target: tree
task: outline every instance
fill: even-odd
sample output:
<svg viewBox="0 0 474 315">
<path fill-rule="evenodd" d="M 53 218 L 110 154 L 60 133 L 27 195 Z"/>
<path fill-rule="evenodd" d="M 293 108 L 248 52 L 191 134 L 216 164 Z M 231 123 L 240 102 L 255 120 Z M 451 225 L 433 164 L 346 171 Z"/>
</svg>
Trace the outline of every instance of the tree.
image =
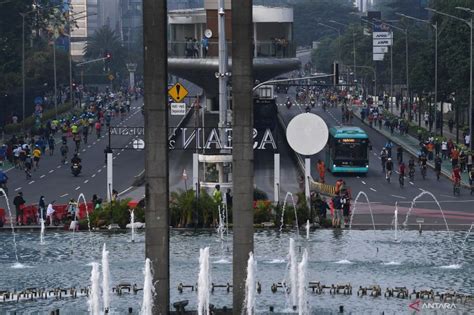
<svg viewBox="0 0 474 315">
<path fill-rule="evenodd" d="M 105 57 L 106 53 L 110 53 L 111 59 L 107 61 L 111 72 L 116 72 L 125 71 L 125 51 L 122 46 L 121 41 L 118 35 L 106 25 L 96 31 L 88 40 L 85 47 L 84 51 L 86 59 L 95 59 Z"/>
</svg>

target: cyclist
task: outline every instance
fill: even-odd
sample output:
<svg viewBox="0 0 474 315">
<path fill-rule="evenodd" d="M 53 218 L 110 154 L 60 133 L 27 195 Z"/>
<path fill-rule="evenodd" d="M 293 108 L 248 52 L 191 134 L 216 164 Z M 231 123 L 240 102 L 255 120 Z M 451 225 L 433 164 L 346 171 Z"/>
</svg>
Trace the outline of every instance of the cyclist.
<svg viewBox="0 0 474 315">
<path fill-rule="evenodd" d="M 0 188 L 3 188 L 6 194 L 8 195 L 8 190 L 7 185 L 8 177 L 1 169 L 0 172 Z"/>
<path fill-rule="evenodd" d="M 419 158 L 419 163 L 421 167 L 421 171 L 423 178 L 424 179 L 426 175 L 427 165 L 427 159 L 425 155 L 425 154 L 422 153 Z"/>
<path fill-rule="evenodd" d="M 73 139 L 75 143 L 75 152 L 78 153 L 80 149 L 81 139 L 81 135 L 79 133 L 75 133 L 77 134 L 74 134 Z"/>
<path fill-rule="evenodd" d="M 382 172 L 385 172 L 385 166 L 387 161 L 388 153 L 386 149 L 384 148 L 386 147 L 384 147 L 381 152 L 380 155 L 382 166 Z"/>
<path fill-rule="evenodd" d="M 413 157 L 410 157 L 408 164 L 409 171 L 409 175 L 412 180 L 414 178 L 415 170 L 415 162 Z"/>
<path fill-rule="evenodd" d="M 88 128 L 85 124 L 82 128 L 83 137 L 84 139 L 84 143 L 87 144 L 88 136 L 89 129 Z"/>
<path fill-rule="evenodd" d="M 404 184 L 405 170 L 406 168 L 404 162 L 402 161 L 399 166 L 399 181 L 401 186 L 405 185 Z"/>
<path fill-rule="evenodd" d="M 31 155 L 27 155 L 24 162 L 25 171 L 26 177 L 27 179 L 31 179 L 32 175 L 31 174 L 31 170 L 33 165 L 33 161 L 31 157 Z"/>
<path fill-rule="evenodd" d="M 441 157 L 437 154 L 434 161 L 435 165 L 435 170 L 437 178 L 438 181 L 440 178 L 441 169 L 442 161 Z"/>
<path fill-rule="evenodd" d="M 68 144 L 63 144 L 60 149 L 61 154 L 62 158 L 61 162 L 64 164 L 68 163 L 67 162 L 67 156 L 69 149 L 67 145 Z"/>
<path fill-rule="evenodd" d="M 456 194 L 456 190 L 458 190 L 458 194 L 459 194 L 459 190 L 461 179 L 461 171 L 458 165 L 459 164 L 456 164 L 452 172 L 451 177 L 453 184 L 454 191 Z"/>
<path fill-rule="evenodd" d="M 389 183 L 390 182 L 390 178 L 393 170 L 393 163 L 391 158 L 388 158 L 386 164 L 385 169 L 386 167 L 386 179 Z"/>
</svg>

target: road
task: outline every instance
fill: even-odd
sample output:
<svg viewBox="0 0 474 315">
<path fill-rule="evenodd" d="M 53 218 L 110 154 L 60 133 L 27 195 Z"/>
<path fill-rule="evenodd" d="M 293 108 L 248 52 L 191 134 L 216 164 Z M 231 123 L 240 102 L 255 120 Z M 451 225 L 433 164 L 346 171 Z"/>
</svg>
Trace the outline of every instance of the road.
<svg viewBox="0 0 474 315">
<path fill-rule="evenodd" d="M 460 224 L 471 224 L 474 220 L 474 196 L 463 190 L 460 197 L 454 197 L 452 193 L 452 183 L 446 178 L 441 178 L 438 182 L 433 171 L 429 168 L 426 180 L 422 180 L 418 169 L 413 183 L 407 179 L 403 188 L 398 185 L 398 174 L 393 174 L 391 183 L 387 182 L 382 171 L 379 154 L 387 140 L 381 134 L 362 123 L 355 117 L 352 125 L 360 127 L 366 131 L 372 144 L 373 148 L 369 155 L 369 171 L 366 177 L 344 175 L 344 179 L 353 192 L 354 198 L 360 192 L 365 192 L 369 199 L 375 214 L 384 214 L 384 218 L 376 218 L 376 222 L 390 223 L 396 204 L 398 204 L 400 214 L 405 214 L 410 207 L 413 199 L 421 194 L 424 194 L 418 200 L 412 211 L 414 215 L 408 222 L 412 224 L 417 216 L 428 218 L 433 218 L 433 223 L 444 224 L 441 213 L 437 204 L 428 193 L 432 193 L 437 199 L 443 211 L 444 209 L 449 222 Z M 341 125 L 341 108 L 332 108 L 324 111 L 318 103 L 315 108 L 311 109 L 312 113 L 319 115 L 329 127 Z M 285 107 L 286 93 L 278 96 L 279 111 L 286 124 L 295 116 L 305 111 L 306 104 L 296 104 L 289 109 Z M 318 154 L 311 157 L 312 177 L 318 179 L 318 174 L 316 170 L 316 164 L 318 159 L 324 160 L 324 150 Z M 368 206 L 363 195 L 361 201 L 365 202 L 357 207 L 358 213 L 368 213 Z M 326 183 L 334 184 L 339 177 L 326 172 Z M 295 89 L 291 88 L 288 95 L 295 102 Z M 409 160 L 406 152 L 403 160 Z M 391 152 L 396 152 L 396 145 Z"/>
</svg>

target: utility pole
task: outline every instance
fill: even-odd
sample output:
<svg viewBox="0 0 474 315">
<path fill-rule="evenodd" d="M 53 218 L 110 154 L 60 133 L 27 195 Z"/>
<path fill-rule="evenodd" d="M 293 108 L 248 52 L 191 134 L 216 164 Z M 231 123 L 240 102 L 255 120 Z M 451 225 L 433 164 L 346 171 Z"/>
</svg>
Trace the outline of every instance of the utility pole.
<svg viewBox="0 0 474 315">
<path fill-rule="evenodd" d="M 254 155 L 252 142 L 253 128 L 253 77 L 252 73 L 253 63 L 253 37 L 252 0 L 232 0 L 232 34 L 233 104 L 233 173 L 234 191 L 233 216 L 234 220 L 233 225 L 233 315 L 241 315 L 245 297 L 245 284 L 248 256 L 253 250 L 254 241 L 253 212 L 252 208 L 254 183 Z"/>
<path fill-rule="evenodd" d="M 25 18 L 26 14 L 24 13 L 19 13 L 22 17 L 22 128 L 24 132 L 25 130 Z"/>
<path fill-rule="evenodd" d="M 222 147 L 226 147 L 227 142 L 225 129 L 227 125 L 227 83 L 229 74 L 227 70 L 228 57 L 227 56 L 226 38 L 225 21 L 225 5 L 224 0 L 219 0 L 218 15 L 218 38 L 219 60 L 219 71 L 218 75 L 219 85 L 219 124 L 220 138 Z M 222 183 L 225 181 L 224 176 L 223 163 L 218 163 L 217 165 L 219 177 L 219 182 Z"/>
<path fill-rule="evenodd" d="M 145 172 L 146 184 L 145 195 L 147 208 L 146 215 L 146 258 L 151 259 L 153 270 L 153 284 L 156 293 L 153 297 L 154 303 L 153 314 L 168 314 L 170 308 L 169 237 L 169 182 L 168 137 L 168 114 L 167 97 L 167 81 L 168 77 L 167 60 L 167 30 L 167 0 L 143 0 L 144 68 L 145 95 L 144 99 L 145 107 Z"/>
</svg>

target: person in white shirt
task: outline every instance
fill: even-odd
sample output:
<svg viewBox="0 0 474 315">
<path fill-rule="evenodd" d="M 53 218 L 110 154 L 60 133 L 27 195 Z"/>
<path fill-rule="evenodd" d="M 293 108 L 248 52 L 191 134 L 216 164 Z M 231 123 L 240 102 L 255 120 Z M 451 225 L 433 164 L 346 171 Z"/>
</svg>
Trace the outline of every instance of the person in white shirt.
<svg viewBox="0 0 474 315">
<path fill-rule="evenodd" d="M 441 144 L 441 146 L 442 156 L 443 160 L 446 160 L 448 155 L 448 150 L 447 141 L 443 140 Z"/>
</svg>

